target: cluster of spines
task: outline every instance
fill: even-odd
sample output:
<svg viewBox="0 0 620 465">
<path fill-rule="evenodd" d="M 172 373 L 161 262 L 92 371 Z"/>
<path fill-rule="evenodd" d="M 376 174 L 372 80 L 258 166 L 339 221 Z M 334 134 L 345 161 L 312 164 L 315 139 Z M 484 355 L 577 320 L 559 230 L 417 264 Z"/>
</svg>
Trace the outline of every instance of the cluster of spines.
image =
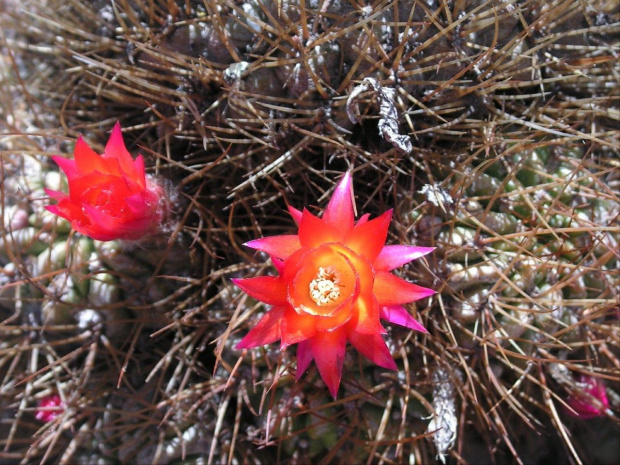
<svg viewBox="0 0 620 465">
<path fill-rule="evenodd" d="M 215 275 L 186 282 L 192 296 L 171 302 L 185 322 L 199 329 L 202 319 L 220 325 L 231 316 L 221 301 L 237 303 L 236 294 L 221 277 L 257 267 L 248 251 L 227 247 L 266 234 L 252 219 L 258 216 L 273 219 L 273 229 L 287 227 L 282 202 L 305 204 L 330 189 L 328 178 L 355 163 L 359 182 L 380 185 L 381 190 L 361 194 L 379 212 L 388 203 L 401 213 L 397 239 L 424 238 L 438 226 L 437 244 L 445 251 L 436 283 L 446 282 L 448 321 L 435 323 L 442 333 L 463 324 L 463 333 L 431 340 L 432 351 L 413 342 L 432 361 L 459 340 L 466 355 L 477 335 L 497 328 L 476 326 L 476 318 L 489 313 L 489 298 L 498 299 L 509 316 L 499 319 L 508 334 L 518 338 L 524 327 L 513 320 L 521 312 L 519 289 L 540 302 L 556 299 L 579 301 L 601 298 L 600 318 L 596 331 L 608 332 L 610 290 L 614 288 L 613 260 L 600 237 L 586 232 L 556 239 L 536 232 L 537 213 L 554 228 L 574 229 L 577 220 L 604 222 L 579 205 L 604 183 L 600 174 L 612 168 L 595 162 L 582 171 L 580 159 L 613 153 L 614 107 L 606 105 L 613 57 L 604 51 L 615 39 L 613 2 L 597 2 L 585 10 L 582 2 L 398 2 L 398 13 L 389 2 L 378 3 L 376 11 L 348 2 L 281 2 L 282 9 L 273 11 L 263 2 L 186 2 L 168 17 L 167 2 L 153 2 L 150 10 L 141 9 L 142 2 L 57 2 L 30 1 L 28 18 L 40 26 L 7 38 L 13 52 L 37 59 L 21 61 L 31 76 L 57 76 L 30 80 L 53 102 L 75 138 L 82 131 L 103 142 L 104 122 L 122 118 L 140 143 L 163 155 L 159 164 L 164 175 L 180 185 L 193 209 L 183 230 L 204 245 L 208 256 L 224 257 L 225 264 Z M 314 458 L 333 448 L 334 438 L 352 430 L 344 423 L 322 423 L 324 394 L 292 390 L 274 366 L 293 362 L 270 350 L 239 368 L 246 385 L 240 392 L 270 411 L 302 409 L 297 424 L 282 414 L 273 415 L 273 424 L 259 424 L 267 445 L 274 435 L 280 438 L 293 456 L 293 444 L 310 442 Z M 362 118 L 355 126 L 346 115 L 347 96 L 367 75 L 398 91 L 395 99 L 403 133 L 410 133 L 415 142 L 413 154 L 401 154 L 377 134 L 378 94 L 369 91 L 359 102 Z M 562 170 L 535 159 L 528 145 L 578 146 L 586 140 L 585 150 Z M 383 398 L 381 402 L 416 428 L 388 425 L 389 434 L 398 437 L 419 431 L 428 412 L 410 399 L 406 415 Z M 571 319 L 545 304 L 538 314 L 526 313 L 525 323 L 536 317 L 545 332 L 558 333 Z M 225 392 L 227 371 L 237 364 L 224 337 L 218 350 L 221 364 L 212 389 Z M 605 261 L 595 274 L 611 284 L 605 290 L 572 276 L 580 273 L 584 257 Z M 547 190 L 551 196 L 539 211 L 531 179 L 539 172 L 554 173 Z M 441 187 L 458 208 L 432 204 L 426 195 L 415 193 L 425 183 Z M 468 284 L 497 278 L 503 273 L 518 285 L 507 284 L 492 294 Z M 412 367 L 408 375 L 423 380 L 432 378 L 423 358 L 408 353 Z M 371 411 L 355 423 L 356 432 L 382 424 L 382 412 Z M 414 390 L 397 378 L 392 386 L 410 398 L 432 392 L 423 382 Z M 539 394 L 527 371 L 512 393 Z M 363 366 L 368 385 L 387 386 L 383 375 Z M 324 61 L 324 54 L 350 52 L 345 67 Z M 493 385 L 473 371 L 473 382 L 483 394 Z M 594 185 L 573 193 L 572 173 Z M 135 261 L 120 272 L 135 279 L 141 275 Z M 364 392 L 365 384 L 346 386 L 345 398 Z M 137 262 L 147 275 L 154 265 L 141 256 Z M 172 359 L 195 366 L 179 348 Z M 504 185 L 505 167 L 521 172 Z M 189 333 L 176 326 L 175 348 Z M 587 325 L 577 325 L 569 331 L 581 339 Z M 513 371 L 504 367 L 502 382 L 513 382 Z M 499 200 L 483 185 L 504 189 Z M 511 413 L 512 404 L 501 403 L 495 411 Z M 311 41 L 325 40 L 330 33 L 334 40 L 313 48 Z M 613 196 L 596 197 L 603 210 Z M 148 330 L 156 332 L 164 323 L 157 320 Z M 344 408 L 330 407 L 329 413 L 343 415 Z M 394 449 L 378 446 L 388 459 Z M 525 251 L 526 258 L 516 263 L 512 257 Z M 589 240 L 599 251 L 588 256 Z M 266 386 L 264 392 L 251 386 L 252 381 Z M 605 374 L 605 361 L 593 371 Z M 485 163 L 494 156 L 498 161 L 490 168 Z M 566 206 L 557 216 L 548 210 Z M 112 444 L 119 439 L 112 433 L 106 439 Z M 215 260 L 203 264 L 211 273 Z M 406 271 L 410 276 L 420 278 L 415 269 Z M 151 339 L 139 336 L 137 346 Z M 463 362 L 455 357 L 451 370 Z M 44 152 L 57 152 L 51 144 Z M 224 394 L 224 403 L 235 399 Z"/>
</svg>

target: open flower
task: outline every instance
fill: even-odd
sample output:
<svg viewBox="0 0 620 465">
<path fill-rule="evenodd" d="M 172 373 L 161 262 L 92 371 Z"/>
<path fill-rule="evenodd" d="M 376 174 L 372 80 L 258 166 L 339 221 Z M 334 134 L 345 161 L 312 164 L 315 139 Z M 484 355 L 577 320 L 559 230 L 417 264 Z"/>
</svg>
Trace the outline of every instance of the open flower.
<svg viewBox="0 0 620 465">
<path fill-rule="evenodd" d="M 162 218 L 162 188 L 145 176 L 144 158 L 140 155 L 134 160 L 126 149 L 122 135 L 120 124 L 117 122 L 102 155 L 95 153 L 80 136 L 74 149 L 74 160 L 56 156 L 52 157 L 68 178 L 69 194 L 46 189 L 48 195 L 59 202 L 55 205 L 47 206 L 47 210 L 70 221 L 75 230 L 94 239 L 105 241 L 117 239 L 135 240 L 152 231 L 158 226 Z"/>
<path fill-rule="evenodd" d="M 435 291 L 408 282 L 394 275 L 389 271 L 431 252 L 433 248 L 401 245 L 385 246 L 392 210 L 372 220 L 365 214 L 355 223 L 353 207 L 351 174 L 347 173 L 339 183 L 322 217 L 318 218 L 305 209 L 301 211 L 289 206 L 289 211 L 299 226 L 298 234 L 267 237 L 248 242 L 246 246 L 269 253 L 279 275 L 232 280 L 251 297 L 273 306 L 240 342 L 236 348 L 251 348 L 281 340 L 281 349 L 293 344 L 298 344 L 297 380 L 305 372 L 313 359 L 334 398 L 339 388 L 347 340 L 361 353 L 377 365 L 390 369 L 397 369 L 396 365 L 382 337 L 385 332 L 379 318 L 419 331 L 426 332 L 423 326 L 414 319 L 402 305 L 433 295 Z"/>
</svg>

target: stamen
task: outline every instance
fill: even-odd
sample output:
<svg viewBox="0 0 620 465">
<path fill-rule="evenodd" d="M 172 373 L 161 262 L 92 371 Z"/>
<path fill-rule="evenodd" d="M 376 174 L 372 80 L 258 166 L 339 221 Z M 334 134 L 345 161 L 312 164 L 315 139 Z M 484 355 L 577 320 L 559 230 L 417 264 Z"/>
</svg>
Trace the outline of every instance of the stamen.
<svg viewBox="0 0 620 465">
<path fill-rule="evenodd" d="M 309 285 L 309 291 L 311 299 L 319 306 L 328 305 L 332 303 L 340 297 L 340 288 L 338 285 L 340 282 L 338 275 L 333 267 L 320 267 L 316 278 L 311 281 Z"/>
</svg>

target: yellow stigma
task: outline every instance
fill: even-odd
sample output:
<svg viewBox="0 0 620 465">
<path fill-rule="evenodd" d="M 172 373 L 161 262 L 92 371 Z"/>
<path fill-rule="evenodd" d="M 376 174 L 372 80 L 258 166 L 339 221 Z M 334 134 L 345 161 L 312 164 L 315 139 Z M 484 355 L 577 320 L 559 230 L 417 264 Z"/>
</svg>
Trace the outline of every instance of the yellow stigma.
<svg viewBox="0 0 620 465">
<path fill-rule="evenodd" d="M 332 267 L 320 267 L 316 278 L 311 281 L 309 285 L 309 291 L 311 299 L 319 306 L 328 305 L 332 303 L 340 297 L 340 288 L 338 285 L 340 280 L 334 268 Z"/>
</svg>

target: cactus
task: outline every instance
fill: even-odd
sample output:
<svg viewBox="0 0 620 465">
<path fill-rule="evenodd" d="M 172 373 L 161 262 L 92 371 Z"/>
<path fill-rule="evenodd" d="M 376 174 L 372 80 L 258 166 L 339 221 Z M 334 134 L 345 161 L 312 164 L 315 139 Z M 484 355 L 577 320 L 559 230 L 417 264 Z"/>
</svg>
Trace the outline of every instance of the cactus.
<svg viewBox="0 0 620 465">
<path fill-rule="evenodd" d="M 420 0 L 361 2 L 350 0 L 118 1 L 1 0 L 0 45 L 5 51 L 0 68 L 0 147 L 3 167 L 0 307 L 2 314 L 2 444 L 16 462 L 64 460 L 191 462 L 431 462 L 436 458 L 463 463 L 561 460 L 597 464 L 616 452 L 618 389 L 618 153 L 617 56 L 619 15 L 614 1 Z M 373 215 L 393 207 L 395 221 L 387 241 L 438 247 L 432 256 L 402 270 L 403 277 L 440 291 L 436 298 L 412 306 L 431 333 L 427 336 L 392 327 L 387 342 L 401 371 L 388 373 L 347 354 L 341 395 L 332 402 L 316 371 L 294 383 L 295 355 L 271 346 L 241 353 L 233 347 L 267 309 L 239 293 L 228 279 L 271 273 L 243 244 L 252 238 L 293 232 L 286 204 L 317 208 L 329 197 L 340 172 L 353 169 L 357 205 Z M 151 170 L 173 185 L 175 218 L 165 236 L 143 244 L 97 243 L 68 232 L 67 225 L 42 214 L 41 187 L 54 188 L 60 181 L 47 156 L 69 152 L 78 134 L 102 145 L 115 120 L 121 120 L 131 153 L 139 148 Z M 566 413 L 571 395 L 585 400 L 584 376 L 596 377 L 609 397 L 609 408 L 590 422 L 606 434 L 594 448 L 582 420 Z M 67 408 L 47 434 L 31 440 L 37 400 L 59 391 Z"/>
<path fill-rule="evenodd" d="M 149 335 L 174 321 L 173 314 L 183 314 L 185 292 L 178 282 L 189 277 L 200 261 L 200 253 L 189 247 L 186 234 L 149 237 L 149 244 L 133 242 L 99 242 L 72 232 L 68 222 L 53 215 L 44 208 L 49 202 L 43 188 L 66 189 L 58 172 L 53 169 L 43 144 L 51 144 L 52 137 L 46 137 L 40 146 L 34 138 L 2 136 L 2 227 L 0 239 L 0 311 L 2 340 L 0 344 L 2 384 L 1 399 L 3 415 L 2 440 L 7 449 L 20 451 L 12 454 L 15 463 L 52 460 L 62 463 L 89 462 L 95 448 L 102 461 L 128 461 L 137 453 L 130 444 L 157 438 L 156 447 L 140 451 L 138 457 L 143 461 L 180 459 L 186 449 L 191 455 L 205 448 L 195 445 L 210 434 L 200 419 L 208 409 L 208 401 L 203 407 L 199 394 L 194 396 L 199 405 L 190 404 L 196 413 L 196 422 L 175 414 L 164 422 L 169 428 L 161 435 L 156 424 L 144 426 L 141 419 L 149 416 L 163 420 L 177 402 L 186 406 L 188 397 L 173 401 L 177 384 L 168 382 L 163 388 L 157 384 L 157 372 L 169 370 L 173 355 L 164 363 L 147 350 Z M 190 347 L 201 337 L 198 333 L 182 337 L 180 329 L 176 334 L 158 338 L 163 344 L 178 345 L 181 338 Z M 188 376 L 201 365 L 187 353 L 186 359 L 175 364 L 176 373 Z M 134 414 L 123 437 L 118 434 L 118 421 L 113 412 L 123 409 Z M 136 392 L 148 392 L 149 400 L 140 412 L 127 408 L 127 404 L 140 397 Z M 110 438 L 127 440 L 127 445 L 121 450 L 110 445 Z M 40 405 L 52 405 L 58 410 L 46 415 Z M 24 437 L 31 439 L 38 432 L 49 431 L 25 446 Z M 99 419 L 93 412 L 109 412 Z"/>
</svg>

